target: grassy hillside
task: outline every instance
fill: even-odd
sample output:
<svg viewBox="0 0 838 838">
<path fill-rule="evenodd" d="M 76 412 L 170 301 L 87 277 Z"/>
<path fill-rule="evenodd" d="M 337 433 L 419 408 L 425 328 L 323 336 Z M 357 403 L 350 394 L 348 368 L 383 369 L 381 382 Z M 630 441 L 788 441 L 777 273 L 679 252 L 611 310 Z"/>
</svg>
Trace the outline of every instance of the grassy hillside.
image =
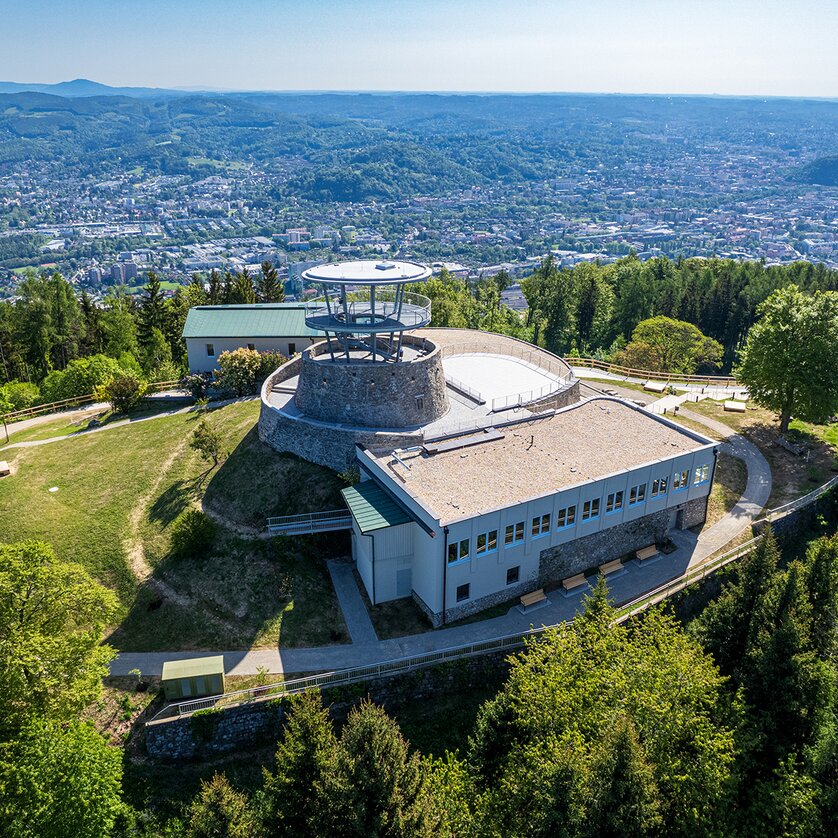
<svg viewBox="0 0 838 838">
<path fill-rule="evenodd" d="M 39 538 L 52 544 L 60 556 L 83 563 L 99 580 L 117 592 L 121 608 L 111 641 L 120 648 L 138 650 L 208 648 L 243 648 L 261 644 L 304 645 L 325 643 L 346 633 L 323 559 L 324 553 L 345 548 L 341 541 L 267 540 L 256 537 L 265 517 L 285 511 L 302 512 L 337 504 L 339 483 L 333 472 L 276 452 L 259 442 L 254 429 L 260 404 L 254 401 L 225 406 L 210 413 L 207 420 L 221 431 L 230 457 L 213 472 L 188 445 L 197 414 L 169 416 L 25 449 L 7 449 L 3 456 L 12 462 L 13 475 L 0 481 L 0 541 Z M 169 525 L 184 508 L 205 502 L 223 520 L 213 550 L 199 561 L 172 558 L 169 548 Z"/>
</svg>

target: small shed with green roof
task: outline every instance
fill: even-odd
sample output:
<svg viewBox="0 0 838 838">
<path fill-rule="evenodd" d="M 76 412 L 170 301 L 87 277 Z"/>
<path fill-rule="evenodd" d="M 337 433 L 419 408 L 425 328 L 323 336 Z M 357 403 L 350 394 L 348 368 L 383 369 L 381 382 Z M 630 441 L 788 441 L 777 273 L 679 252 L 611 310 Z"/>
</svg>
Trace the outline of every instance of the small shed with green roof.
<svg viewBox="0 0 838 838">
<path fill-rule="evenodd" d="M 223 655 L 170 661 L 164 661 L 162 673 L 162 687 L 167 701 L 176 701 L 206 696 L 223 694 L 225 689 L 225 676 Z"/>
</svg>

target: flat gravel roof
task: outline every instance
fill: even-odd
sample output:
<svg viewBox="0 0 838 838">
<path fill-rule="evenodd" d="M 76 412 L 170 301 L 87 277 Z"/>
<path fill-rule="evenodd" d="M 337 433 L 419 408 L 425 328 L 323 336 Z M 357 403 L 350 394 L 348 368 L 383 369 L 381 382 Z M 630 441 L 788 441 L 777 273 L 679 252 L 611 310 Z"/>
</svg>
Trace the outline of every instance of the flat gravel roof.
<svg viewBox="0 0 838 838">
<path fill-rule="evenodd" d="M 399 454 L 410 469 L 394 461 L 390 452 L 371 452 L 379 465 L 443 524 L 507 507 L 625 470 L 635 468 L 702 448 L 714 442 L 673 425 L 619 399 L 595 398 L 564 408 L 551 416 L 498 428 L 504 437 L 431 455 L 422 451 Z"/>
</svg>

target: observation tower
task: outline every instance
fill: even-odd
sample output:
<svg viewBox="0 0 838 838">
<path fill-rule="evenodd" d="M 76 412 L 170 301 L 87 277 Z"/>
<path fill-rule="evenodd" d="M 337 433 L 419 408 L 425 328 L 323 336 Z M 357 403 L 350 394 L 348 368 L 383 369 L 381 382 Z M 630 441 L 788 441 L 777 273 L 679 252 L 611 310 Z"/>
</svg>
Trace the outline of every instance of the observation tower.
<svg viewBox="0 0 838 838">
<path fill-rule="evenodd" d="M 431 301 L 426 297 L 407 290 L 410 285 L 427 279 L 432 273 L 428 267 L 414 262 L 365 260 L 321 265 L 307 269 L 301 276 L 306 282 L 322 288 L 321 296 L 306 305 L 305 324 L 325 338 L 302 352 L 294 405 L 308 419 L 358 427 L 385 429 L 420 427 L 445 415 L 449 407 L 440 349 L 417 330 L 431 323 Z"/>
<path fill-rule="evenodd" d="M 430 301 L 427 297 L 406 291 L 407 285 L 428 279 L 431 269 L 417 263 L 386 261 L 355 261 L 320 265 L 304 271 L 302 275 L 304 280 L 322 287 L 323 294 L 307 307 L 305 321 L 307 326 L 324 334 L 332 362 L 339 360 L 349 363 L 400 362 L 403 357 L 403 335 L 405 331 L 422 327 L 430 323 Z"/>
</svg>

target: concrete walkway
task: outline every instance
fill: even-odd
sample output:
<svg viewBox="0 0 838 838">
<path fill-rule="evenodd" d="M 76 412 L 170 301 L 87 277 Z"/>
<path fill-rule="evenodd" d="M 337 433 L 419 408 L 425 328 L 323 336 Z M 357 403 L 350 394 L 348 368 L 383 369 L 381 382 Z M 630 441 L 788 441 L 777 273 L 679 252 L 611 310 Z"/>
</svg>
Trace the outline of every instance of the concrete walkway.
<svg viewBox="0 0 838 838">
<path fill-rule="evenodd" d="M 530 614 L 522 614 L 516 605 L 501 617 L 389 640 L 378 640 L 353 577 L 351 563 L 329 562 L 329 569 L 353 644 L 291 649 L 269 649 L 230 651 L 121 653 L 111 665 L 112 675 L 124 675 L 136 668 L 148 676 L 160 675 L 163 661 L 223 654 L 228 675 L 253 675 L 262 667 L 272 674 L 319 672 L 380 663 L 389 660 L 454 647 L 522 632 L 533 626 L 552 625 L 573 618 L 582 606 L 587 586 L 568 594 L 558 589 L 548 595 L 549 604 Z M 618 604 L 634 600 L 644 593 L 680 576 L 705 561 L 739 534 L 759 515 L 771 492 L 771 475 L 768 463 L 756 447 L 727 426 L 699 414 L 681 409 L 679 414 L 700 423 L 727 438 L 722 450 L 743 460 L 747 465 L 748 477 L 743 497 L 729 513 L 698 536 L 688 531 L 674 531 L 671 536 L 677 547 L 674 552 L 643 563 L 634 560 L 625 564 L 625 570 L 608 578 L 612 599 Z M 623 396 L 635 400 L 652 401 L 658 397 L 619 387 L 616 381 L 613 389 Z M 601 392 L 596 385 L 584 385 L 592 392 Z"/>
<path fill-rule="evenodd" d="M 353 574 L 353 563 L 349 560 L 329 560 L 327 564 L 344 619 L 353 644 L 361 644 L 378 643 L 378 638 L 366 607 Z"/>
</svg>

